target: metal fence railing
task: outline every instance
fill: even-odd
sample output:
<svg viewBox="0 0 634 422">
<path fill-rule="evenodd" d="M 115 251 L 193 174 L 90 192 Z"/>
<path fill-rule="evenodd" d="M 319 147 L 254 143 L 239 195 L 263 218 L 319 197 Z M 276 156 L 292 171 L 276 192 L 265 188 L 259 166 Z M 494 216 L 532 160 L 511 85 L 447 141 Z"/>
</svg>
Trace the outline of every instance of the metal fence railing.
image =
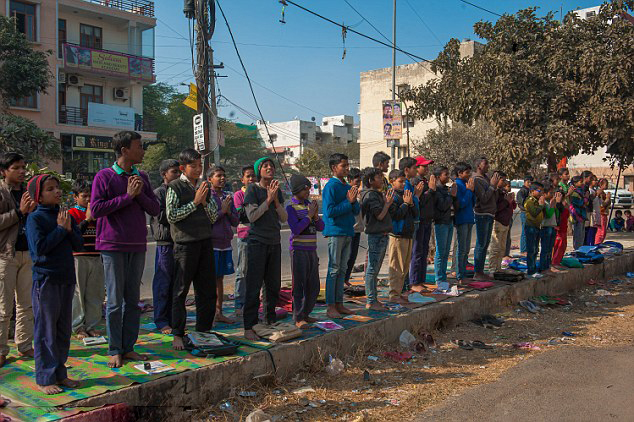
<svg viewBox="0 0 634 422">
<path fill-rule="evenodd" d="M 154 10 L 154 2 L 149 0 L 83 0 L 83 1 L 107 7 L 113 8 L 127 12 L 149 17 L 155 17 Z"/>
</svg>

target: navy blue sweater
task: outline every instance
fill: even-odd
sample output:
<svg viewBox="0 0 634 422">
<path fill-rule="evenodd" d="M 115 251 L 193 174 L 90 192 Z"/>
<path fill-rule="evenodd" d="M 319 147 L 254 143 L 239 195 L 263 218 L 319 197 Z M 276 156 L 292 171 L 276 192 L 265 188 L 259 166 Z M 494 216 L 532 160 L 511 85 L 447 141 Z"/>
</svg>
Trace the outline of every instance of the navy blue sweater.
<svg viewBox="0 0 634 422">
<path fill-rule="evenodd" d="M 83 244 L 82 236 L 78 227 L 71 217 L 72 228 L 71 232 L 58 225 L 57 221 L 59 206 L 48 206 L 38 205 L 35 211 L 29 214 L 26 223 L 26 233 L 30 254 L 33 264 L 32 270 L 34 275 L 38 274 L 46 277 L 55 284 L 75 284 L 75 273 L 73 251 L 81 251 Z"/>
</svg>

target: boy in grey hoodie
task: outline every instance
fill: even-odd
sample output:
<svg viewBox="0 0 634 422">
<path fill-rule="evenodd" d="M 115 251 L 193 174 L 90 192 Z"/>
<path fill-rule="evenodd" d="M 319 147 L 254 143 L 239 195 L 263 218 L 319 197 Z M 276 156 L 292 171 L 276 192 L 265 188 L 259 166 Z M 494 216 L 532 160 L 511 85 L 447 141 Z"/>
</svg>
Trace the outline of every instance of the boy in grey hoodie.
<svg viewBox="0 0 634 422">
<path fill-rule="evenodd" d="M 476 160 L 474 166 L 476 169 L 474 192 L 476 199 L 474 210 L 476 225 L 476 245 L 474 251 L 474 269 L 475 271 L 474 280 L 486 280 L 491 278 L 484 273 L 484 268 L 487 252 L 491 239 L 495 214 L 497 210 L 497 187 L 499 180 L 499 176 L 497 172 L 490 178 L 488 177 L 489 163 L 487 159 L 483 157 Z"/>
<path fill-rule="evenodd" d="M 388 190 L 386 194 L 382 193 L 383 185 L 383 175 L 380 169 L 372 168 L 364 169 L 363 181 L 364 189 L 361 194 L 361 211 L 365 225 L 365 232 L 368 238 L 368 263 L 365 276 L 365 283 L 367 299 L 366 308 L 380 311 L 387 309 L 377 300 L 377 281 L 378 271 L 384 259 L 388 243 L 388 235 L 392 230 L 392 223 L 390 210 L 394 200 L 392 188 Z"/>
</svg>

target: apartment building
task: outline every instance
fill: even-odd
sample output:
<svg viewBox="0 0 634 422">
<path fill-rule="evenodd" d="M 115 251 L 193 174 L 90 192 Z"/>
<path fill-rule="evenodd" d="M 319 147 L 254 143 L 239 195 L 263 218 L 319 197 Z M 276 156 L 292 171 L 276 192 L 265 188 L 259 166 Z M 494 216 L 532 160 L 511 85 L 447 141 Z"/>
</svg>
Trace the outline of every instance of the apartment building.
<svg viewBox="0 0 634 422">
<path fill-rule="evenodd" d="M 360 133 L 359 141 L 360 147 L 360 162 L 361 168 L 372 166 L 372 156 L 379 151 L 383 151 L 391 155 L 391 146 L 390 141 L 384 139 L 383 101 L 392 99 L 392 68 L 383 68 L 360 73 L 360 98 L 359 109 Z M 409 131 L 410 144 L 424 140 L 428 130 L 436 128 L 437 124 L 434 119 L 416 120 L 407 115 L 407 103 L 404 103 L 402 111 L 403 115 L 402 138 L 396 141 L 395 155 L 392 162 L 398 164 L 398 160 L 407 155 L 407 134 Z M 396 67 L 396 76 L 397 96 L 411 88 L 421 85 L 441 76 L 432 72 L 429 64 L 424 62 L 417 62 Z M 460 52 L 463 57 L 473 56 L 483 45 L 472 40 L 464 39 L 460 46 Z"/>
<path fill-rule="evenodd" d="M 55 79 L 47 92 L 11 101 L 11 113 L 31 119 L 42 129 L 51 133 L 59 140 L 63 155 L 61 162 L 51 163 L 51 167 L 73 178 L 92 178 L 97 171 L 112 164 L 114 157 L 112 150 L 112 137 L 117 131 L 127 129 L 139 131 L 145 140 L 157 140 L 151 121 L 143 118 L 143 87 L 155 82 L 154 59 L 154 28 L 156 24 L 153 0 L 0 0 L 0 13 L 16 18 L 16 26 L 33 44 L 35 48 L 54 52 L 49 58 L 49 64 Z"/>
<path fill-rule="evenodd" d="M 346 145 L 353 142 L 357 142 L 359 129 L 355 126 L 353 116 L 343 115 L 323 117 L 320 126 L 314 121 L 304 121 L 297 118 L 291 121 L 271 123 L 267 122 L 268 130 L 275 147 L 273 148 L 268 142 L 268 136 L 265 126 L 261 120 L 257 122 L 259 136 L 264 140 L 268 150 L 281 155 L 285 163 L 294 166 L 306 147 L 310 148 L 313 145 L 333 145 L 333 152 L 337 145 Z"/>
</svg>

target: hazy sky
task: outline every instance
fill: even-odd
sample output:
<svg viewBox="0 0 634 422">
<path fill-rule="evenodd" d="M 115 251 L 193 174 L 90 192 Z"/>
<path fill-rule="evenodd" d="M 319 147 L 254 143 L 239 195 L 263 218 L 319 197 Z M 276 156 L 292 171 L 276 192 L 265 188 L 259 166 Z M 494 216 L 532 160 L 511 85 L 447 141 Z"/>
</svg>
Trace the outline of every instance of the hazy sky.
<svg viewBox="0 0 634 422">
<path fill-rule="evenodd" d="M 291 120 L 296 116 L 307 121 L 314 116 L 319 122 L 322 116 L 343 114 L 356 115 L 359 98 L 359 74 L 363 71 L 391 66 L 391 50 L 349 32 L 346 38 L 347 57 L 342 61 L 343 47 L 341 29 L 291 5 L 286 8 L 285 24 L 280 23 L 282 6 L 277 0 L 220 0 L 255 88 L 265 119 L 273 122 Z M 495 21 L 497 16 L 456 0 L 397 0 L 397 46 L 420 57 L 433 60 L 449 39 L 475 38 L 473 24 L 481 20 Z M 157 80 L 175 85 L 192 81 L 188 22 L 182 12 L 183 0 L 155 0 L 157 18 L 156 37 L 156 58 Z M 211 43 L 215 53 L 215 63 L 223 62 L 226 68 L 216 71 L 228 77 L 219 79 L 220 90 L 224 96 L 252 114 L 257 112 L 221 15 L 217 9 L 216 31 Z M 524 8 L 536 6 L 540 14 L 578 9 L 599 5 L 597 1 L 581 0 L 572 1 L 471 0 L 469 1 L 498 14 L 512 13 Z M 378 39 L 385 40 L 343 0 L 295 0 L 298 4 Z M 392 0 L 346 0 L 390 40 L 392 31 Z M 231 117 L 240 123 L 252 123 L 255 119 L 225 102 L 220 109 L 220 116 Z M 406 55 L 397 52 L 397 65 L 412 62 Z"/>
</svg>

